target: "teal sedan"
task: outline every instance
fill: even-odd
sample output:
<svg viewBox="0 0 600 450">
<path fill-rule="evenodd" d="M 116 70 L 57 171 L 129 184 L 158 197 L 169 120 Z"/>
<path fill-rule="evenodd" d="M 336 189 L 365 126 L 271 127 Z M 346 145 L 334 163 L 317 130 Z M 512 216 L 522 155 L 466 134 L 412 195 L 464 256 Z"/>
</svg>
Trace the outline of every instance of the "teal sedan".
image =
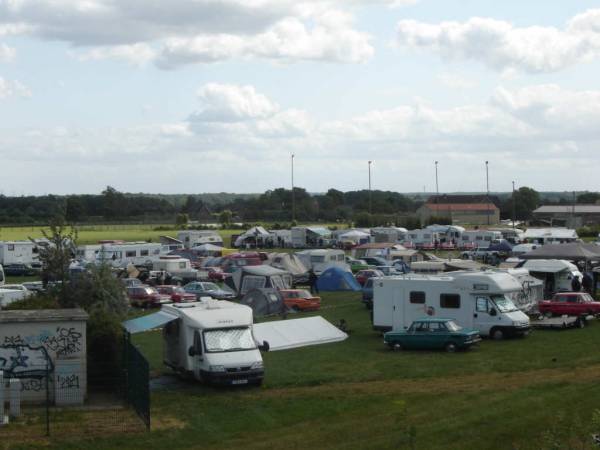
<svg viewBox="0 0 600 450">
<path fill-rule="evenodd" d="M 454 352 L 461 349 L 467 349 L 482 340 L 477 330 L 462 328 L 453 319 L 431 318 L 425 318 L 414 321 L 406 331 L 394 331 L 385 333 L 384 338 L 384 343 L 394 350 L 411 349 L 443 349 L 449 352 Z"/>
</svg>

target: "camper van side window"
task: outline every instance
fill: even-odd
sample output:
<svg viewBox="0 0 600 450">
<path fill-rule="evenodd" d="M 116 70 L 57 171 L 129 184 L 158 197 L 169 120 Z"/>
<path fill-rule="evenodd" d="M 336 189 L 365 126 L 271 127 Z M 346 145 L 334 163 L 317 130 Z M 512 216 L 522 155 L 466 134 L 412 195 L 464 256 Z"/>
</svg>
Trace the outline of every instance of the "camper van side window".
<svg viewBox="0 0 600 450">
<path fill-rule="evenodd" d="M 409 295 L 409 299 L 410 303 L 415 304 L 424 304 L 425 302 L 426 297 L 425 292 L 417 291 L 411 291 Z"/>
<path fill-rule="evenodd" d="M 460 295 L 456 294 L 440 294 L 440 307 L 443 308 L 451 308 L 456 309 L 460 308 Z"/>
<path fill-rule="evenodd" d="M 140 256 L 147 256 L 149 255 L 149 251 L 147 250 L 140 250 Z"/>
<path fill-rule="evenodd" d="M 199 331 L 195 331 L 194 334 L 194 347 L 195 353 L 200 356 L 203 352 L 202 343 Z"/>
<path fill-rule="evenodd" d="M 7 246 L 7 250 L 10 251 L 14 251 L 14 244 L 8 244 Z"/>
<path fill-rule="evenodd" d="M 479 312 L 488 312 L 488 301 L 486 297 L 477 297 L 476 300 L 476 311 Z"/>
<path fill-rule="evenodd" d="M 126 257 L 136 257 L 136 251 L 126 251 Z"/>
</svg>

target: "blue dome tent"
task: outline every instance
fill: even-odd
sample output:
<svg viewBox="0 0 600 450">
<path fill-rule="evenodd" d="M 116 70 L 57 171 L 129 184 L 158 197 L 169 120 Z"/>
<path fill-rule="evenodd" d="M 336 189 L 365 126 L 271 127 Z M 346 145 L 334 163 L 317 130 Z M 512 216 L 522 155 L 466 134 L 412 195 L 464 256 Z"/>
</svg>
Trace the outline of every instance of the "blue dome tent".
<svg viewBox="0 0 600 450">
<path fill-rule="evenodd" d="M 361 287 L 354 277 L 351 272 L 342 269 L 338 267 L 331 267 L 322 272 L 322 274 L 318 277 L 317 284 L 318 291 L 361 291 Z"/>
</svg>

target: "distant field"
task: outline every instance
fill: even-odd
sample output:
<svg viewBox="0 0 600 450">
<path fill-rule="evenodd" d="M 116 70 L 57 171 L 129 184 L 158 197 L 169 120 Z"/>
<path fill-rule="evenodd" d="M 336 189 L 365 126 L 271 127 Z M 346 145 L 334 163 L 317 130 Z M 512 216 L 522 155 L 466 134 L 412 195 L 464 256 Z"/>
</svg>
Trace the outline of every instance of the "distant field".
<svg viewBox="0 0 600 450">
<path fill-rule="evenodd" d="M 83 440 L 55 440 L 40 444 L 39 448 L 74 449 L 234 449 L 433 449 L 592 449 L 591 433 L 600 431 L 600 423 L 592 421 L 600 403 L 600 354 L 597 347 L 600 336 L 600 323 L 591 323 L 587 328 L 561 331 L 535 331 L 530 337 L 499 342 L 484 341 L 476 350 L 451 354 L 434 351 L 393 352 L 384 347 L 381 336 L 372 330 L 368 312 L 360 303 L 358 293 L 324 293 L 322 315 L 335 324 L 343 317 L 351 328 L 350 337 L 345 342 L 265 354 L 266 379 L 262 388 L 222 389 L 205 387 L 196 382 L 179 382 L 152 393 L 152 432 L 130 435 L 101 435 Z M 162 340 L 160 332 L 153 331 L 135 336 L 135 341 L 150 361 L 153 376 L 169 372 L 162 364 Z"/>
<path fill-rule="evenodd" d="M 96 243 L 100 240 L 108 240 L 112 239 L 130 241 L 148 241 L 157 242 L 160 235 L 169 235 L 175 237 L 177 230 L 172 224 L 166 225 L 143 225 L 137 224 L 135 225 L 89 225 L 77 227 L 79 231 L 78 238 L 79 244 L 92 244 Z M 42 231 L 45 227 L 0 227 L 0 240 L 22 240 L 30 238 L 38 238 L 43 236 Z M 239 234 L 244 232 L 239 230 L 217 230 L 223 238 L 226 246 L 228 246 L 231 234 Z M 155 230 L 160 227 L 165 228 L 169 227 L 169 230 Z"/>
</svg>

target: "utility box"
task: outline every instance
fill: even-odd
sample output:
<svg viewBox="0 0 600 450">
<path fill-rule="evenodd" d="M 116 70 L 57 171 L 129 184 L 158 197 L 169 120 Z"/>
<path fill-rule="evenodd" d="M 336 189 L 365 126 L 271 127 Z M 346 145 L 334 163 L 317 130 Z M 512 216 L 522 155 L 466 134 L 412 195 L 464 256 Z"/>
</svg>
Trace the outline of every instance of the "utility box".
<svg viewBox="0 0 600 450">
<path fill-rule="evenodd" d="M 82 404 L 85 399 L 87 391 L 86 342 L 86 327 L 88 315 L 83 309 L 58 309 L 54 310 L 22 310 L 0 311 L 0 370 L 4 371 L 4 378 L 18 378 L 21 382 L 21 401 L 30 403 L 45 402 L 48 397 L 57 404 Z"/>
</svg>

